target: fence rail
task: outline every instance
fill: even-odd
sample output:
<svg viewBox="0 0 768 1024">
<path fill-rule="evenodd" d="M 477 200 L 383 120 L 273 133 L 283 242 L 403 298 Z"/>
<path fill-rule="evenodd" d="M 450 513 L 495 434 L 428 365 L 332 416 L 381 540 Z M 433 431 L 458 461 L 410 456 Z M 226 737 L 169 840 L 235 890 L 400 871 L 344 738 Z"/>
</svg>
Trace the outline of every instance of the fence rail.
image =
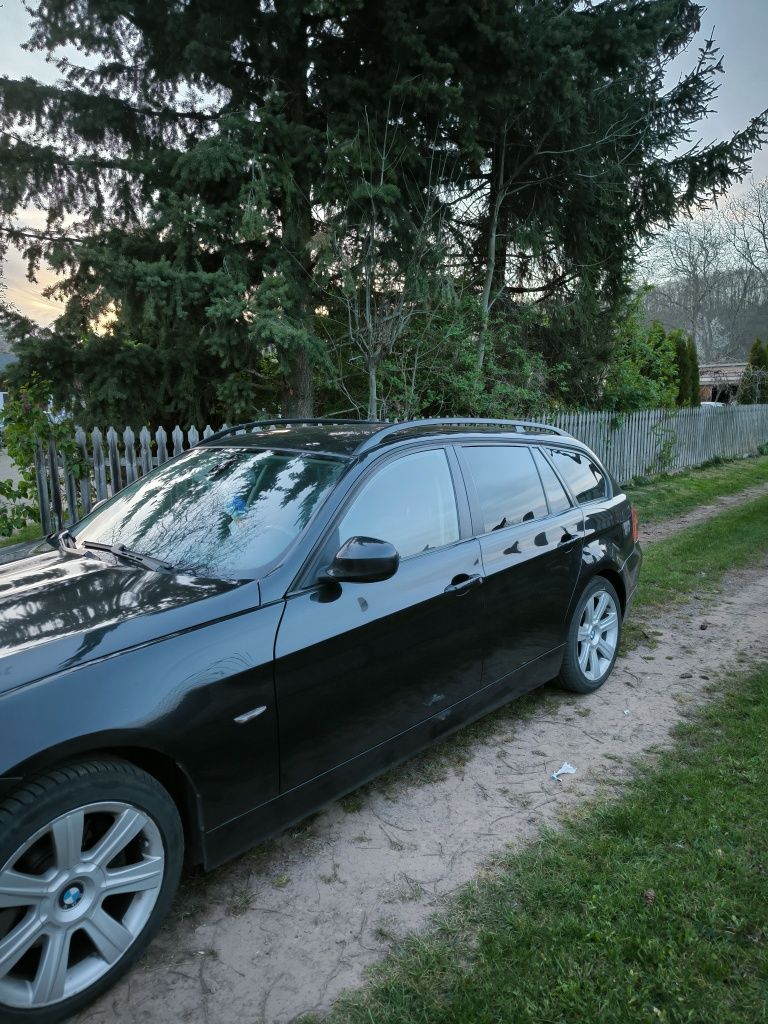
<svg viewBox="0 0 768 1024">
<path fill-rule="evenodd" d="M 621 484 L 640 476 L 685 470 L 717 458 L 733 458 L 751 454 L 768 442 L 768 405 L 707 407 L 672 410 L 646 410 L 622 415 L 606 412 L 553 413 L 547 420 L 591 446 Z M 91 510 L 95 502 L 105 499 L 215 432 L 210 425 L 199 431 L 194 425 L 184 431 L 177 425 L 168 436 L 163 426 L 152 432 L 145 426 L 136 431 L 128 426 L 120 433 L 111 426 L 103 433 L 98 427 L 87 434 L 81 427 L 76 429 L 76 440 L 82 461 L 89 471 L 78 479 L 52 442 L 38 444 L 35 471 L 42 529 L 47 534 L 78 521 Z"/>
</svg>

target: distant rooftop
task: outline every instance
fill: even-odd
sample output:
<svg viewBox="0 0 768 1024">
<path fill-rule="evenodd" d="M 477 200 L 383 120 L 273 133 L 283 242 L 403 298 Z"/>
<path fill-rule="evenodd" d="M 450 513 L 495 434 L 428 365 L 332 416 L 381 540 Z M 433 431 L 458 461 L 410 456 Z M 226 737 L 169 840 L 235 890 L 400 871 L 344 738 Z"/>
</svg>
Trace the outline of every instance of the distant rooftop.
<svg viewBox="0 0 768 1024">
<path fill-rule="evenodd" d="M 703 385 L 712 385 L 716 383 L 729 383 L 738 384 L 742 377 L 746 368 L 746 363 L 722 363 L 720 364 L 712 364 L 700 365 L 699 372 L 699 382 Z"/>
</svg>

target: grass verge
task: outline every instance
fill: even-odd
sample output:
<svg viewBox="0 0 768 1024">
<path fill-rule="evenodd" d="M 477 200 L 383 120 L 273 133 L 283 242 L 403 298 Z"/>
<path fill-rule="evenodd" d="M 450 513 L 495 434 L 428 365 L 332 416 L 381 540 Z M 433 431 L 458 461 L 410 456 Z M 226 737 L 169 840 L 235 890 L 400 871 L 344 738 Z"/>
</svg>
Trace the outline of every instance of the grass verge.
<svg viewBox="0 0 768 1024">
<path fill-rule="evenodd" d="M 710 503 L 719 497 L 731 495 L 750 487 L 768 482 L 768 454 L 752 458 L 720 463 L 682 473 L 651 478 L 646 482 L 638 482 L 627 487 L 626 491 L 637 510 L 641 524 L 649 524 L 676 517 L 689 511 L 697 506 Z"/>
<path fill-rule="evenodd" d="M 696 594 L 709 595 L 715 593 L 725 572 L 754 562 L 768 552 L 768 496 L 722 513 L 715 517 L 649 546 L 645 553 L 636 600 L 637 609 L 676 602 Z"/>
<path fill-rule="evenodd" d="M 41 538 L 41 529 L 39 523 L 34 523 L 17 532 L 11 537 L 0 538 L 0 547 L 5 547 L 16 544 Z"/>
<path fill-rule="evenodd" d="M 599 803 L 557 833 L 548 831 L 530 849 L 501 857 L 496 870 L 461 890 L 452 908 L 428 934 L 411 937 L 375 972 L 371 985 L 340 1000 L 327 1020 L 332 1024 L 557 1024 L 599 1021 L 603 1024 L 644 1022 L 741 1024 L 766 1020 L 765 992 L 768 981 L 768 851 L 764 834 L 768 779 L 763 754 L 768 744 L 768 667 L 730 682 L 725 695 L 677 731 L 678 744 L 629 785 L 620 801 Z"/>
</svg>

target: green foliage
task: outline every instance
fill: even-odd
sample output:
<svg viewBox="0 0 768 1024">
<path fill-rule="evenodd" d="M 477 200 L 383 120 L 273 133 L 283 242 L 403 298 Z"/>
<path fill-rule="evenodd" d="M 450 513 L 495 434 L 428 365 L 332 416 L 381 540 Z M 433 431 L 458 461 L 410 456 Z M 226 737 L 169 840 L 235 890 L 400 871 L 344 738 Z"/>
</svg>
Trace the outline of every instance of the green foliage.
<svg viewBox="0 0 768 1024">
<path fill-rule="evenodd" d="M 524 344 L 527 333 L 544 315 L 539 307 L 522 308 L 514 322 L 509 315 L 491 320 L 486 358 L 482 370 L 477 367 L 475 340 L 480 321 L 479 303 L 475 297 L 448 295 L 411 319 L 405 335 L 382 362 L 379 371 L 380 414 L 384 418 L 397 419 L 443 415 L 537 417 L 556 406 L 567 387 L 567 368 L 564 364 L 549 366 L 542 355 Z M 328 410 L 350 409 L 365 413 L 367 376 L 360 356 L 351 347 L 329 340 L 333 365 L 318 385 L 318 398 Z"/>
<path fill-rule="evenodd" d="M 674 345 L 675 355 L 675 361 L 678 379 L 678 386 L 676 404 L 681 407 L 689 404 L 690 400 L 692 366 L 690 360 L 690 351 L 687 340 L 682 330 L 677 329 L 670 331 L 668 336 Z"/>
<path fill-rule="evenodd" d="M 760 338 L 757 337 L 750 348 L 747 360 L 747 364 L 755 369 L 768 371 L 768 343 L 763 344 Z"/>
<path fill-rule="evenodd" d="M 0 78 L 0 253 L 15 244 L 33 271 L 44 258 L 62 275 L 54 288 L 67 310 L 50 332 L 23 328 L 16 384 L 39 372 L 55 383 L 57 396 L 85 422 L 146 418 L 167 423 L 241 418 L 262 411 L 308 414 L 317 384 L 322 412 L 350 403 L 361 366 L 337 351 L 339 331 L 317 329 L 348 294 L 350 256 L 361 239 L 376 237 L 378 263 L 402 283 L 423 225 L 441 258 L 422 266 L 424 292 L 438 293 L 446 283 L 490 308 L 494 352 L 481 382 L 465 367 L 466 347 L 486 338 L 485 328 L 461 336 L 453 385 L 462 408 L 484 408 L 492 395 L 506 409 L 531 402 L 543 359 L 549 399 L 583 406 L 596 401 L 639 241 L 682 210 L 719 194 L 748 172 L 750 153 L 766 137 L 767 114 L 731 139 L 680 153 L 679 144 L 712 103 L 721 63 L 714 43 L 706 43 L 696 66 L 669 89 L 664 72 L 698 31 L 701 9 L 693 0 L 658 0 L 652 4 L 414 0 L 319 0 L 311 5 L 156 1 L 150 7 L 111 0 L 47 0 L 33 9 L 33 45 L 56 60 L 63 45 L 88 54 L 88 61 L 66 60 L 57 84 Z M 420 370 L 421 341 L 409 331 L 410 354 L 385 344 L 375 358 Z M 443 402 L 429 379 L 397 385 L 428 407 Z M 16 223 L 15 210 L 35 206 L 47 210 L 45 229 Z M 386 313 L 373 326 L 386 330 Z"/>
<path fill-rule="evenodd" d="M 666 335 L 661 323 L 655 322 L 648 327 L 643 324 L 639 296 L 628 307 L 625 315 L 616 326 L 616 338 L 614 354 L 605 379 L 600 403 L 601 407 L 619 412 L 630 412 L 645 408 L 673 407 L 679 393 L 676 339 L 671 335 Z"/>
<path fill-rule="evenodd" d="M 74 424 L 71 418 L 60 416 L 53 417 L 50 412 L 51 384 L 34 376 L 29 384 L 21 386 L 16 394 L 5 403 L 3 439 L 8 454 L 13 460 L 19 472 L 20 479 L 15 485 L 11 480 L 0 481 L 0 536 L 9 537 L 37 518 L 38 508 L 36 503 L 35 459 L 38 443 L 44 451 L 50 438 L 54 439 L 58 452 L 65 457 L 69 466 L 77 477 L 82 472 L 81 457 L 74 439 Z"/>
<path fill-rule="evenodd" d="M 694 407 L 699 407 L 701 400 L 701 396 L 699 380 L 700 374 L 699 367 L 698 352 L 694 337 L 689 335 L 688 340 L 689 366 L 690 400 L 690 405 Z"/>
<path fill-rule="evenodd" d="M 768 343 L 764 345 L 759 338 L 756 338 L 749 351 L 745 371 L 740 382 L 736 400 L 741 404 L 768 403 Z"/>
</svg>

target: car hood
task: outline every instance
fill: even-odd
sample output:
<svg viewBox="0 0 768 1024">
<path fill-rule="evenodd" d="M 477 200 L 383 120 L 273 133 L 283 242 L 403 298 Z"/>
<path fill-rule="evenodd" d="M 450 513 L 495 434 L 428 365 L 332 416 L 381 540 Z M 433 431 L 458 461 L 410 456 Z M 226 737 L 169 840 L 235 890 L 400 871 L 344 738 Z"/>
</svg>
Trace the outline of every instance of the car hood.
<svg viewBox="0 0 768 1024">
<path fill-rule="evenodd" d="M 132 647 L 141 646 L 259 605 L 259 585 L 254 581 L 241 583 L 199 578 L 179 573 L 159 573 L 107 561 L 99 557 L 50 551 L 0 565 L 0 693 L 46 676 L 70 670 L 91 661 L 111 656 Z"/>
</svg>

